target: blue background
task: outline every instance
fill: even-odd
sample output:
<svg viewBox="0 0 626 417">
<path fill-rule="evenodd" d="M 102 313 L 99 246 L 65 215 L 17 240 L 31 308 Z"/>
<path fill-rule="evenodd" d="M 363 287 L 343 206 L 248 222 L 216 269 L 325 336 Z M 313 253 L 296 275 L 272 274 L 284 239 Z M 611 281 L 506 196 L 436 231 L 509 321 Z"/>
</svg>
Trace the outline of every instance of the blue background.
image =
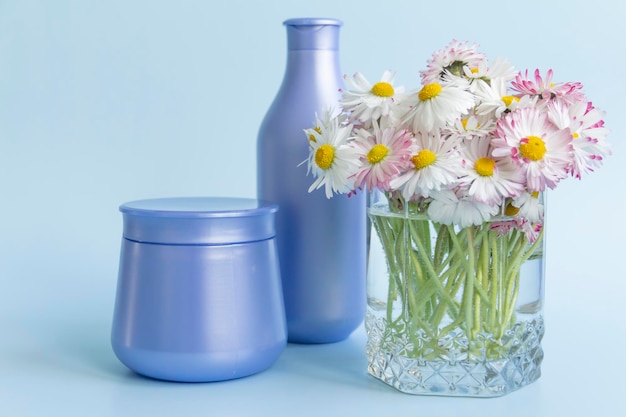
<svg viewBox="0 0 626 417">
<path fill-rule="evenodd" d="M 520 2 L 484 1 L 388 1 L 286 0 L 209 2 L 205 1 L 138 1 L 0 0 L 0 416 L 132 415 L 143 411 L 155 415 L 265 415 L 376 414 L 405 410 L 472 413 L 480 410 L 535 415 L 607 413 L 617 405 L 623 388 L 624 304 L 624 208 L 626 191 L 622 169 L 626 164 L 623 116 L 626 6 L 612 0 L 550 2 L 543 0 Z M 136 377 L 114 358 L 109 342 L 122 225 L 119 204 L 141 198 L 198 195 L 255 197 L 256 133 L 283 77 L 286 54 L 285 19 L 294 17 L 337 17 L 345 22 L 340 34 L 342 72 L 361 72 L 373 82 L 387 69 L 397 70 L 399 83 L 415 88 L 428 58 L 454 38 L 478 43 L 489 58 L 506 57 L 519 69 L 554 69 L 556 81 L 580 81 L 592 102 L 605 111 L 614 153 L 601 170 L 581 181 L 570 179 L 549 194 L 544 377 L 534 385 L 501 399 L 485 401 L 414 397 L 396 393 L 366 375 L 362 330 L 341 344 L 322 346 L 290 346 L 272 369 L 250 378 L 218 384 L 168 384 Z"/>
</svg>

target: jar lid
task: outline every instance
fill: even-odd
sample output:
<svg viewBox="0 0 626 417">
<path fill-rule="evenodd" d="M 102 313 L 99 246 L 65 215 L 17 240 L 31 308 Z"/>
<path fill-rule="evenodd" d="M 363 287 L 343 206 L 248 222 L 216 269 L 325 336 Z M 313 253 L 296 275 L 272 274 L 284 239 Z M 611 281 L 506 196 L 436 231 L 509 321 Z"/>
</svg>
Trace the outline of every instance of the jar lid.
<svg viewBox="0 0 626 417">
<path fill-rule="evenodd" d="M 198 245 L 229 244 L 259 241 L 274 237 L 276 233 L 274 218 L 279 206 L 265 201 L 245 198 L 215 197 L 177 197 L 140 200 L 124 203 L 119 208 L 123 215 L 124 224 L 123 233 L 124 238 L 138 242 L 147 243 Z"/>
</svg>

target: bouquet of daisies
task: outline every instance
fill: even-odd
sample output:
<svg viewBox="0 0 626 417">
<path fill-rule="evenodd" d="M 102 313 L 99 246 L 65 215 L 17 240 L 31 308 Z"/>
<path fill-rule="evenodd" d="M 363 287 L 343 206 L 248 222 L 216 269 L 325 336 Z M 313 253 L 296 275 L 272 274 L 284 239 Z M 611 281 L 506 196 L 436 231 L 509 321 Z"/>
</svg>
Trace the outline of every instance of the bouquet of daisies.
<svg viewBox="0 0 626 417">
<path fill-rule="evenodd" d="M 554 82 L 552 71 L 517 72 L 508 61 L 499 58 L 489 62 L 476 45 L 454 40 L 443 49 L 435 52 L 420 75 L 421 86 L 411 90 L 396 85 L 394 72 L 385 71 L 380 81 L 372 84 L 360 72 L 345 78 L 346 86 L 338 105 L 317 116 L 316 125 L 305 131 L 311 145 L 307 171 L 315 178 L 309 191 L 324 187 L 326 196 L 374 191 L 384 195 L 385 208 L 395 216 L 374 216 L 370 205 L 370 218 L 384 249 L 389 277 L 387 300 L 387 325 L 396 326 L 398 336 L 416 337 L 415 328 L 428 335 L 431 344 L 413 343 L 415 356 L 436 352 L 445 336 L 459 328 L 471 342 L 483 331 L 498 341 L 514 324 L 521 266 L 529 259 L 542 256 L 543 228 L 543 192 L 569 177 L 579 178 L 597 169 L 610 152 L 602 111 L 594 106 L 584 94 L 580 82 Z"/>
<path fill-rule="evenodd" d="M 561 180 L 571 176 L 578 178 L 598 168 L 610 152 L 602 112 L 587 99 L 579 82 L 554 82 L 552 69 L 542 75 L 540 70 L 519 72 L 506 60 L 496 59 L 490 64 L 476 46 L 453 40 L 449 45 L 433 54 L 421 76 L 421 86 L 413 91 L 394 85 L 395 74 L 386 70 L 379 81 L 372 85 L 360 72 L 345 78 L 346 84 L 338 108 L 327 110 L 306 133 L 310 141 L 309 172 L 316 178 L 309 191 L 323 187 L 329 199 L 333 194 L 378 190 L 422 205 L 433 219 L 445 224 L 478 225 L 506 209 L 522 211 L 522 217 L 532 220 L 537 193 L 554 188 Z"/>
</svg>

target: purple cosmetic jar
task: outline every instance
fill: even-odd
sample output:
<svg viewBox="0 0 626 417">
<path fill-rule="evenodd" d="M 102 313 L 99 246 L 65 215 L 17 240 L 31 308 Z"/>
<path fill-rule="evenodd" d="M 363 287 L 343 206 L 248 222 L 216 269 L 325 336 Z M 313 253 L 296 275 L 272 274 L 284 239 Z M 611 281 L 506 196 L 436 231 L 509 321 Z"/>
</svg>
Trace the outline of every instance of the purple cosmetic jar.
<svg viewBox="0 0 626 417">
<path fill-rule="evenodd" d="M 139 200 L 122 204 L 119 209 L 123 215 L 123 234 L 111 339 L 113 350 L 121 362 L 136 373 L 157 379 L 185 382 L 204 382 L 226 380 L 248 376 L 269 368 L 279 357 L 286 345 L 287 335 L 277 248 L 275 240 L 275 215 L 278 205 L 253 199 L 213 197 L 185 197 Z"/>
</svg>

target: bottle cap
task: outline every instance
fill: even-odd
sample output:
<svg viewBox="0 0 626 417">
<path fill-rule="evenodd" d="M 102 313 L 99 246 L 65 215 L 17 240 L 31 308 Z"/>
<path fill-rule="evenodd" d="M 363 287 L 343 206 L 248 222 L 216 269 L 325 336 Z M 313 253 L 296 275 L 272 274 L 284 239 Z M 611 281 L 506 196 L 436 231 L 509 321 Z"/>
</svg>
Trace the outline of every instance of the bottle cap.
<svg viewBox="0 0 626 417">
<path fill-rule="evenodd" d="M 342 21 L 332 18 L 293 18 L 282 22 L 287 28 L 288 50 L 339 50 L 338 42 L 339 28 L 343 25 Z"/>
</svg>

